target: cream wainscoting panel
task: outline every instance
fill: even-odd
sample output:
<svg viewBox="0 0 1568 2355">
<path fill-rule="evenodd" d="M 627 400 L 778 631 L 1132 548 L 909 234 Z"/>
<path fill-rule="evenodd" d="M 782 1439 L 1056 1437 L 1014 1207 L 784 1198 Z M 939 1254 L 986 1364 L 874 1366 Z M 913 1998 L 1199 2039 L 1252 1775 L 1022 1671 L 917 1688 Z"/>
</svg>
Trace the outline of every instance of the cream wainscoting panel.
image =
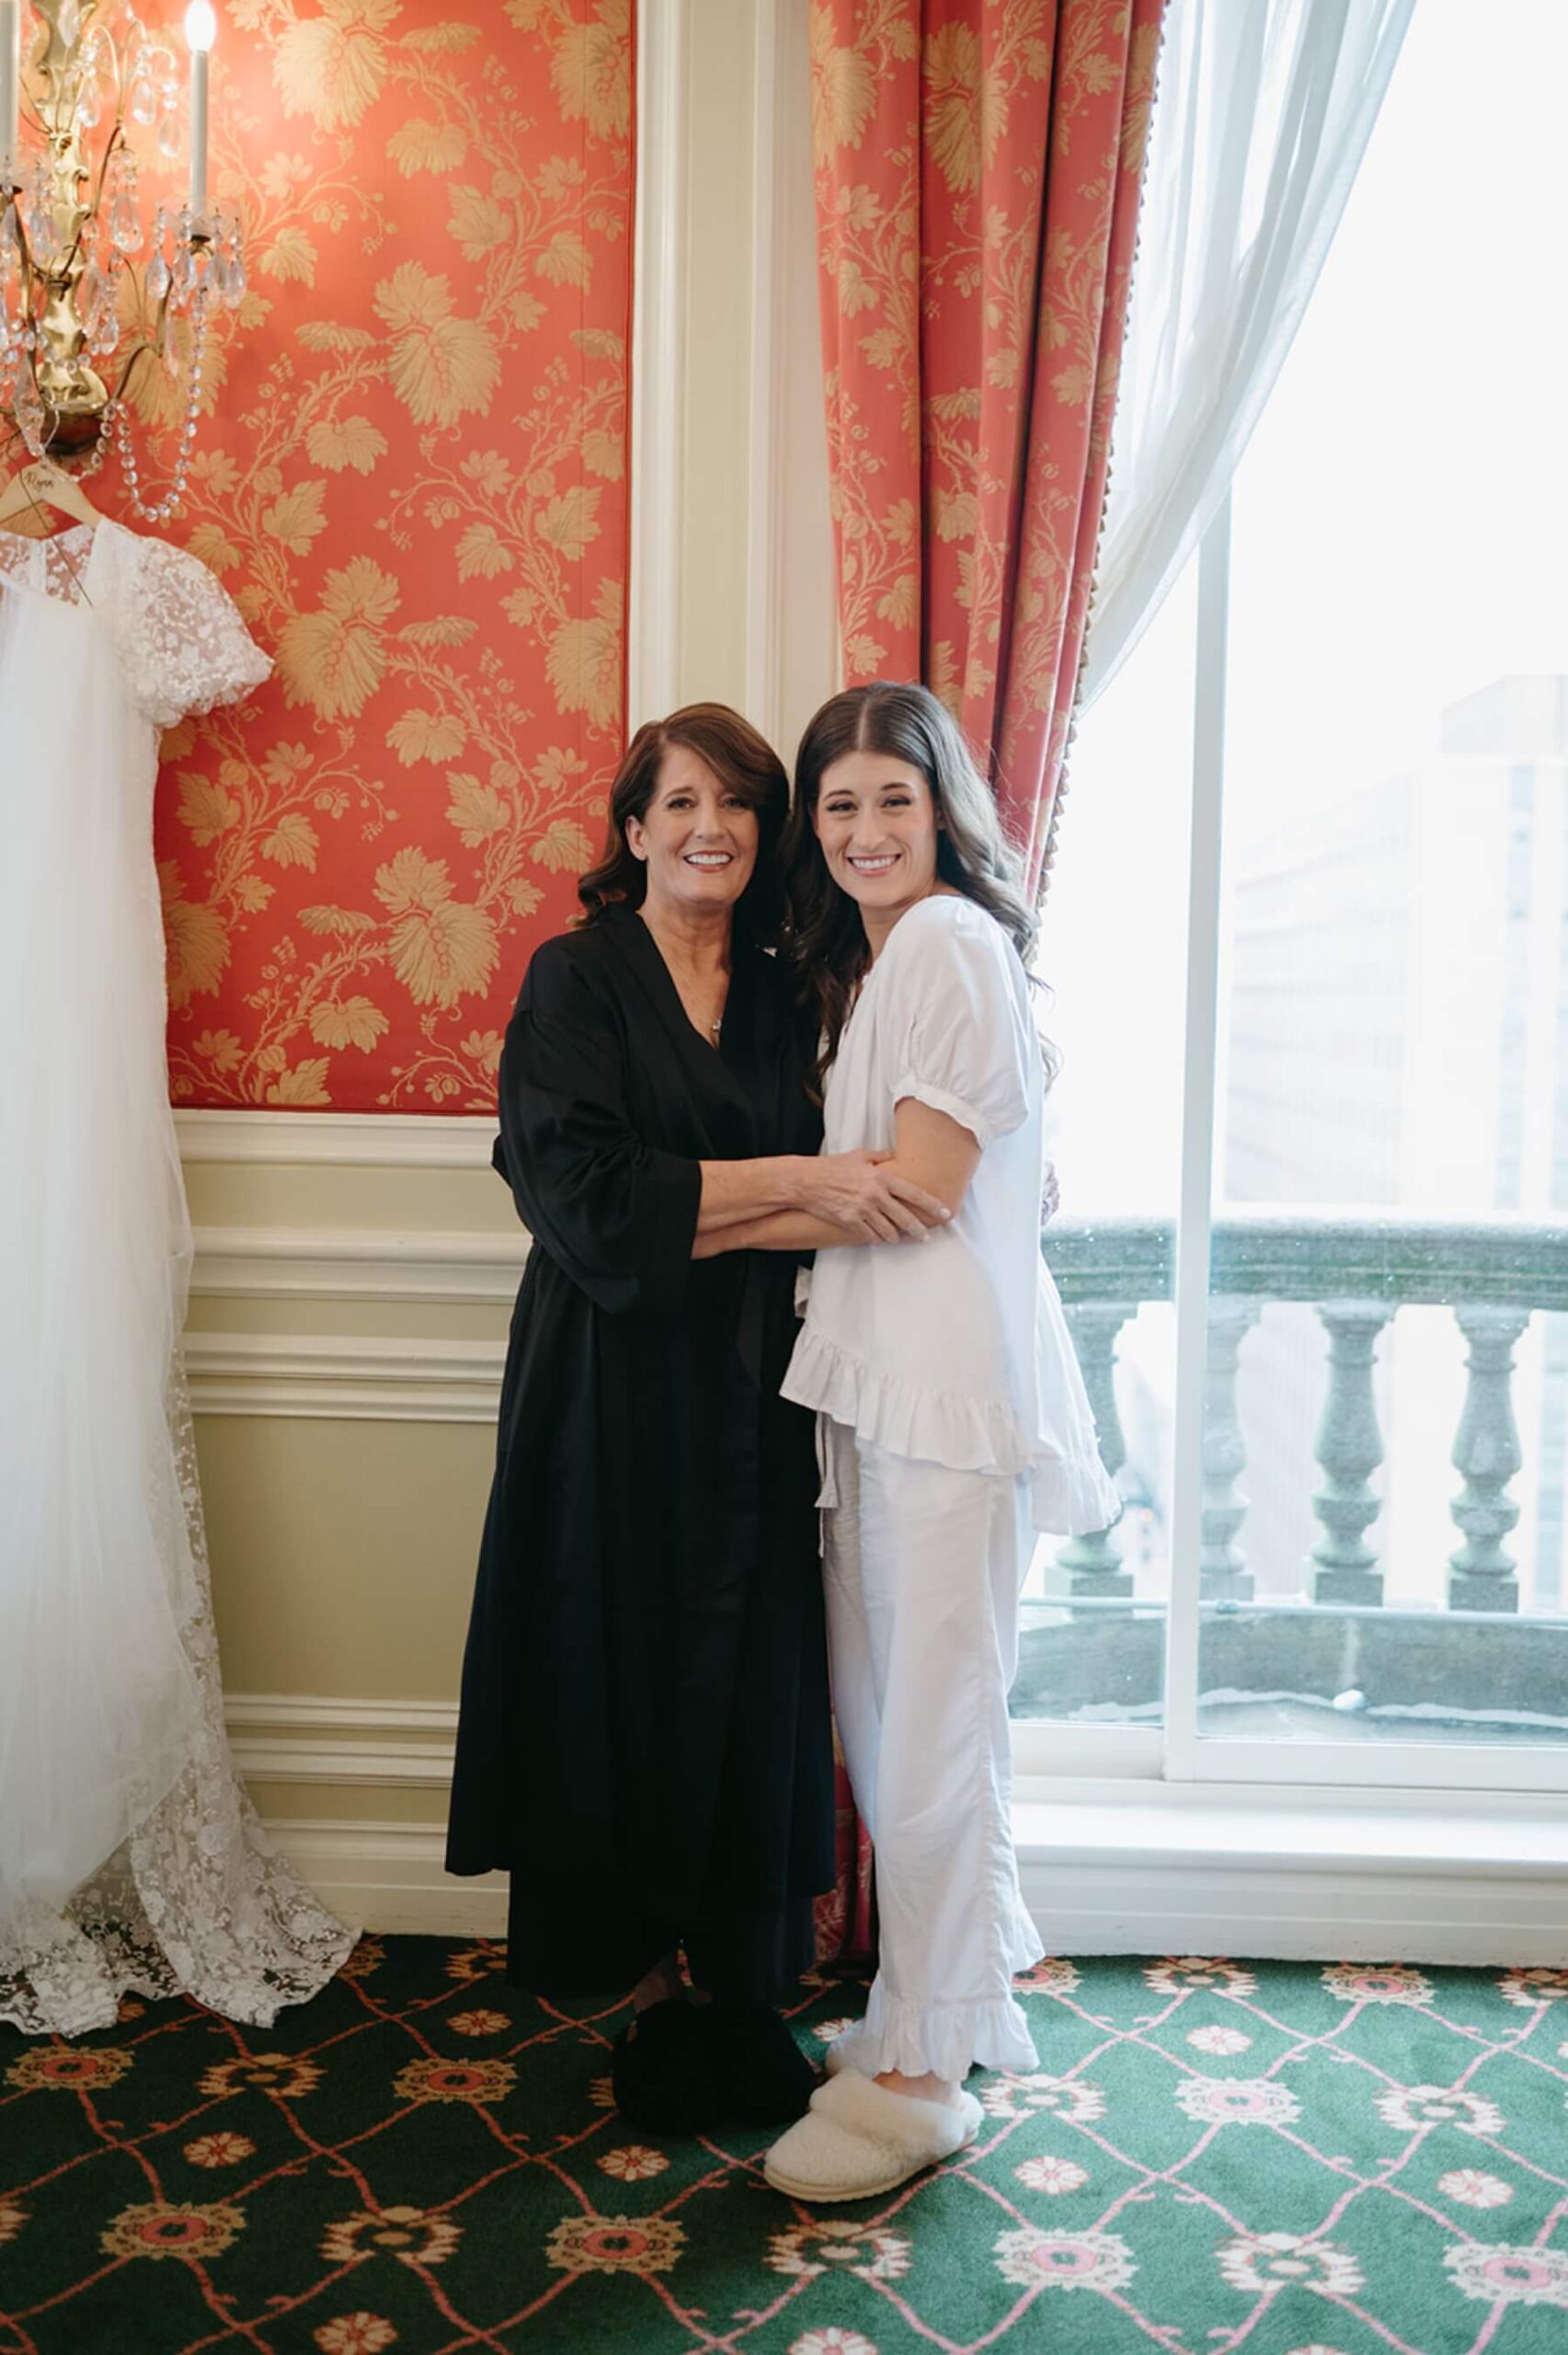
<svg viewBox="0 0 1568 2355">
<path fill-rule="evenodd" d="M 475 1340 L 402 1340 L 383 1338 L 198 1332 L 188 1336 L 187 1366 L 197 1416 L 323 1418 L 337 1421 L 495 1424 L 504 1351 L 502 1343 Z"/>
<path fill-rule="evenodd" d="M 370 1931 L 491 1936 L 505 1934 L 506 1886 L 503 1875 L 457 1879 L 444 1872 L 444 1821 L 457 1713 L 452 1702 L 368 1702 L 361 1699 L 233 1693 L 226 1705 L 232 1748 L 274 1838 L 340 1917 Z"/>
<path fill-rule="evenodd" d="M 1435 1819 L 1425 1794 L 1400 1791 L 1357 1800 L 1310 1789 L 1259 1791 L 1062 1776 L 1047 1786 L 1022 1787 L 1013 1815 L 1025 1898 L 1049 1950 L 1075 1954 L 1217 1951 L 1322 1960 L 1402 1959 L 1476 1965 L 1550 1963 L 1560 1959 L 1568 1832 L 1549 1804 L 1483 1795 Z M 235 1751 L 279 1841 L 341 1915 L 371 1929 L 502 1935 L 506 1890 L 499 1875 L 458 1882 L 443 1873 L 441 1825 L 456 1717 L 451 1705 L 231 1694 L 228 1713 Z"/>
<path fill-rule="evenodd" d="M 488 1165 L 495 1123 L 476 1116 L 330 1113 L 214 1109 L 175 1112 L 182 1158 L 187 1166 L 246 1164 L 258 1166 L 480 1169 Z"/>
<path fill-rule="evenodd" d="M 186 1339 L 232 1735 L 241 1768 L 273 1833 L 344 1916 L 372 1927 L 491 1934 L 505 1923 L 502 1885 L 446 1877 L 441 1855 L 462 1655 L 490 1472 L 507 1324 L 528 1246 L 507 1191 L 489 1168 L 492 1120 L 213 1111 L 177 1115 L 196 1241 Z"/>
</svg>

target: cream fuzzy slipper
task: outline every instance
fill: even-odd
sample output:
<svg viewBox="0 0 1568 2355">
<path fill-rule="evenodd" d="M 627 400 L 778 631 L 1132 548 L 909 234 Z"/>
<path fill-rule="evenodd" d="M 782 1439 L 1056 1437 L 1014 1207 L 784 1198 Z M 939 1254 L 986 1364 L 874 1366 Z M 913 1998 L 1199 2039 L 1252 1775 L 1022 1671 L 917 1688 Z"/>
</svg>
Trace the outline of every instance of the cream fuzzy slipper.
<svg viewBox="0 0 1568 2355">
<path fill-rule="evenodd" d="M 864 2035 L 864 2023 L 861 2019 L 843 2030 L 828 2048 L 823 2057 L 823 2065 L 826 2074 L 830 2077 L 855 2066 L 855 2051 Z"/>
<path fill-rule="evenodd" d="M 975 2097 L 962 2093 L 956 2108 L 896 2093 L 846 2067 L 817 2090 L 806 2115 L 772 2147 L 763 2164 L 766 2179 L 773 2188 L 797 2199 L 820 2203 L 859 2200 L 887 2192 L 973 2142 L 984 2116 Z"/>
</svg>

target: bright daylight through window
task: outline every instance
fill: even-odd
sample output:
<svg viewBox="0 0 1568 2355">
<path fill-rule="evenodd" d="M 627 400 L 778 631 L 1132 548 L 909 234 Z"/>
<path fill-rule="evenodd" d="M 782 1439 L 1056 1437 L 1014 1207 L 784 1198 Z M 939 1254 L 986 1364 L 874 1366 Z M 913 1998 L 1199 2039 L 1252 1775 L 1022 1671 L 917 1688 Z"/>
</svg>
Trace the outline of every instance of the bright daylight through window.
<svg viewBox="0 0 1568 2355">
<path fill-rule="evenodd" d="M 1187 1772 L 1289 1780 L 1561 1786 L 1568 1755 L 1568 603 L 1562 567 L 1568 461 L 1561 422 L 1568 335 L 1554 287 L 1562 247 L 1560 93 L 1568 83 L 1568 16 L 1550 0 L 1516 0 L 1506 42 L 1478 41 L 1467 0 L 1422 0 L 1304 321 L 1201 557 L 1219 591 L 1199 600 L 1196 557 L 1080 730 L 1040 959 L 1064 1065 L 1051 1108 L 1063 1210 L 1047 1240 L 1127 1510 L 1116 1532 L 1043 1547 L 1032 1574 L 1014 1717 L 1185 1731 Z M 1213 1105 L 1208 1323 L 1182 1368 L 1203 1390 L 1201 1526 L 1172 1548 L 1178 1351 L 1172 1300 L 1185 1121 L 1201 1123 Z M 1207 1039 L 1184 1034 L 1189 823 L 1205 824 L 1201 748 L 1195 798 L 1194 705 L 1205 680 L 1223 683 L 1223 817 L 1219 822 L 1218 1023 Z"/>
</svg>

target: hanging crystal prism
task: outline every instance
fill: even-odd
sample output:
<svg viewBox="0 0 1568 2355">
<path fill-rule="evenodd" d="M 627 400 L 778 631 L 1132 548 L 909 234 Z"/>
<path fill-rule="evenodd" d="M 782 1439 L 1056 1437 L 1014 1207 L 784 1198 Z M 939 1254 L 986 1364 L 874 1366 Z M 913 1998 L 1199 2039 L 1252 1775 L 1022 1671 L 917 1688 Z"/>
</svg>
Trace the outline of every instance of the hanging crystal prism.
<svg viewBox="0 0 1568 2355">
<path fill-rule="evenodd" d="M 119 252 L 131 255 L 140 249 L 143 242 L 143 228 L 134 192 L 130 184 L 122 184 L 111 205 L 109 224 L 110 242 Z"/>
<path fill-rule="evenodd" d="M 156 213 L 152 238 L 152 251 L 146 272 L 145 286 L 148 299 L 160 305 L 169 292 L 171 277 L 166 252 L 167 230 L 165 210 L 161 205 Z"/>
</svg>

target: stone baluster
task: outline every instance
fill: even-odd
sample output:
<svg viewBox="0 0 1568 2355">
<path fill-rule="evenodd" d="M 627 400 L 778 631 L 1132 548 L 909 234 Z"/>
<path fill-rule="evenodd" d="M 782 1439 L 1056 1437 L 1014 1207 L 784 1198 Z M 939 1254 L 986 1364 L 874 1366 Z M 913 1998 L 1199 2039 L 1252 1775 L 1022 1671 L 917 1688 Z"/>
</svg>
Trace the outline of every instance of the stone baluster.
<svg viewBox="0 0 1568 2355">
<path fill-rule="evenodd" d="M 1246 1462 L 1245 1443 L 1239 1419 L 1236 1394 L 1240 1349 L 1246 1333 L 1259 1321 L 1260 1304 L 1242 1298 L 1214 1296 L 1208 1304 L 1203 1454 L 1203 1499 L 1199 1590 L 1206 1600 L 1247 1601 L 1253 1597 L 1253 1580 L 1235 1542 L 1249 1503 L 1237 1486 Z"/>
<path fill-rule="evenodd" d="M 1069 1305 L 1064 1308 L 1094 1420 L 1101 1461 L 1113 1480 L 1127 1461 L 1127 1445 L 1116 1406 L 1114 1381 L 1117 1339 L 1122 1327 L 1138 1314 L 1136 1302 Z M 1057 1551 L 1057 1565 L 1069 1575 L 1072 1596 L 1089 1599 L 1131 1596 L 1133 1575 L 1124 1568 L 1120 1544 L 1113 1529 L 1069 1538 Z"/>
<path fill-rule="evenodd" d="M 1503 1544 L 1516 1523 L 1520 1506 L 1505 1493 L 1522 1465 L 1522 1451 L 1512 1403 L 1513 1349 L 1528 1325 L 1528 1311 L 1480 1305 L 1456 1307 L 1456 1319 L 1468 1345 L 1468 1389 L 1451 1458 L 1466 1485 L 1451 1507 L 1452 1516 L 1465 1542 L 1449 1557 L 1449 1608 L 1512 1612 L 1519 1607 L 1515 1561 Z"/>
<path fill-rule="evenodd" d="M 1394 1312 L 1381 1302 L 1348 1300 L 1322 1303 L 1317 1311 L 1328 1335 L 1328 1391 L 1314 1453 L 1325 1476 L 1311 1500 L 1324 1534 L 1311 1551 L 1313 1600 L 1320 1603 L 1375 1605 L 1382 1602 L 1382 1579 L 1375 1551 L 1365 1542 L 1365 1532 L 1382 1509 L 1368 1482 L 1383 1459 L 1384 1450 L 1377 1415 L 1373 1381 L 1377 1339 Z"/>
</svg>

